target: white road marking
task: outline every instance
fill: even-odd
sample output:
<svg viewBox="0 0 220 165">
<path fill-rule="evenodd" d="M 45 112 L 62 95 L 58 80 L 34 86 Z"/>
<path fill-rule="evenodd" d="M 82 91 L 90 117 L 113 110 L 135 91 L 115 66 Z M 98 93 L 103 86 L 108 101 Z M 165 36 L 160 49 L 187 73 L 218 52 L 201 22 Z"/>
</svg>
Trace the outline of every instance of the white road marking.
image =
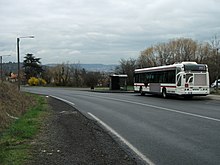
<svg viewBox="0 0 220 165">
<path fill-rule="evenodd" d="M 220 119 L 215 118 L 201 115 L 187 112 L 185 112 L 173 109 L 157 106 L 149 104 L 148 104 L 137 102 L 126 100 L 119 99 L 108 97 L 101 96 L 87 95 L 87 96 L 107 99 L 117 101 L 133 104 L 140 105 L 148 107 L 150 107 L 158 109 L 167 111 L 172 112 L 173 112 L 186 115 L 195 117 L 209 120 L 220 122 Z M 50 96 L 60 100 L 65 102 L 73 106 L 75 105 L 75 104 L 71 102 L 61 98 L 54 96 Z"/>
<path fill-rule="evenodd" d="M 214 121 L 220 122 L 220 119 L 209 117 L 205 116 L 192 113 L 186 112 L 181 111 L 173 109 L 162 107 L 149 104 L 141 103 L 127 100 L 117 99 L 108 97 L 92 96 L 93 97 L 104 98 L 106 99 L 118 101 L 132 104 L 140 105 L 148 107 L 150 107 L 162 110 L 173 112 L 186 115 L 195 117 L 199 118 L 206 119 Z"/>
<path fill-rule="evenodd" d="M 72 106 L 75 106 L 75 104 L 67 100 L 63 99 L 62 98 L 51 95 L 49 96 L 52 97 L 56 99 L 60 100 Z"/>
<path fill-rule="evenodd" d="M 154 163 L 148 158 L 143 154 L 135 147 L 124 138 L 113 129 L 97 117 L 89 112 L 87 113 L 97 121 L 109 131 L 117 137 L 125 144 L 135 153 L 145 162 L 150 165 L 154 165 Z"/>
</svg>

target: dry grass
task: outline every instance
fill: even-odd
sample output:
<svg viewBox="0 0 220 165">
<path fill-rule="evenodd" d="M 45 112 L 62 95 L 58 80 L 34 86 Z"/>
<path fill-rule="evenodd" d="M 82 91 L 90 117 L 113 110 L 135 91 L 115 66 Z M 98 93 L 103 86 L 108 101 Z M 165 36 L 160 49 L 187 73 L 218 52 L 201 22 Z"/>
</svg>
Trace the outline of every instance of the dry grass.
<svg viewBox="0 0 220 165">
<path fill-rule="evenodd" d="M 15 85 L 7 83 L 0 83 L 0 132 L 5 128 L 13 121 L 14 121 L 13 117 L 18 117 L 22 114 L 27 110 L 29 106 L 33 104 L 33 101 L 30 96 L 21 92 L 18 92 L 17 87 Z"/>
</svg>

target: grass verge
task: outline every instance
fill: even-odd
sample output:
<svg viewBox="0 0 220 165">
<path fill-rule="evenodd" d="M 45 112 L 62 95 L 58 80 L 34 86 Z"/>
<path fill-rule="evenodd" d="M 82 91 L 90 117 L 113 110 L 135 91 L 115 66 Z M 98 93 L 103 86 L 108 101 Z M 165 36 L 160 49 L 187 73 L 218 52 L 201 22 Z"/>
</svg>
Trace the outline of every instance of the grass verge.
<svg viewBox="0 0 220 165">
<path fill-rule="evenodd" d="M 30 153 L 31 147 L 30 143 L 31 141 L 36 135 L 40 129 L 42 125 L 42 121 L 44 117 L 48 115 L 47 107 L 47 103 L 45 98 L 40 96 L 32 95 L 34 96 L 36 101 L 36 105 L 28 109 L 28 111 L 18 119 L 14 122 L 11 125 L 8 129 L 4 131 L 0 137 L 0 164 L 3 165 L 18 165 L 25 164 L 25 163 L 29 158 L 30 160 Z"/>
</svg>

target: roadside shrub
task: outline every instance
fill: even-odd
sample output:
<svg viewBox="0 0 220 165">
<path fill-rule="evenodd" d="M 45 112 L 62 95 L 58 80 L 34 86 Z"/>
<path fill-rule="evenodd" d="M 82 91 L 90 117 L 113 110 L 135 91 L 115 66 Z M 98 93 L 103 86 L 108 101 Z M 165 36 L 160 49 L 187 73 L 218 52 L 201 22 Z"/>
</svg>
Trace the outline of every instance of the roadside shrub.
<svg viewBox="0 0 220 165">
<path fill-rule="evenodd" d="M 41 78 L 32 77 L 28 80 L 28 84 L 31 86 L 45 85 L 47 84 L 45 80 Z"/>
<path fill-rule="evenodd" d="M 47 84 L 46 80 L 45 80 L 41 78 L 39 80 L 41 85 L 46 85 Z"/>
<path fill-rule="evenodd" d="M 35 86 L 39 84 L 39 80 L 36 78 L 35 77 L 31 77 L 28 81 L 28 84 L 32 86 Z"/>
</svg>

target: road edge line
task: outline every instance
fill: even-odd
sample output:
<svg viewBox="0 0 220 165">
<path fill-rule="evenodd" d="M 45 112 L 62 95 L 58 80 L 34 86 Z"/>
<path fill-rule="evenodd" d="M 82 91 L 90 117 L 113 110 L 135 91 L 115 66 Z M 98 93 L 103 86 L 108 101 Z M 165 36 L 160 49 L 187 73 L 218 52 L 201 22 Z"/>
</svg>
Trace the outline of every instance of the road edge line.
<svg viewBox="0 0 220 165">
<path fill-rule="evenodd" d="M 150 165 L 155 165 L 152 161 L 143 154 L 135 147 L 124 138 L 119 134 L 112 128 L 105 123 L 97 117 L 91 113 L 89 112 L 87 113 L 99 123 L 106 129 L 109 131 L 118 138 L 119 138 L 121 142 L 127 146 L 139 157 L 145 162 Z"/>
<path fill-rule="evenodd" d="M 62 98 L 51 95 L 49 95 L 49 96 L 64 102 L 72 106 L 75 106 L 75 104 L 67 100 L 63 99 Z"/>
</svg>

